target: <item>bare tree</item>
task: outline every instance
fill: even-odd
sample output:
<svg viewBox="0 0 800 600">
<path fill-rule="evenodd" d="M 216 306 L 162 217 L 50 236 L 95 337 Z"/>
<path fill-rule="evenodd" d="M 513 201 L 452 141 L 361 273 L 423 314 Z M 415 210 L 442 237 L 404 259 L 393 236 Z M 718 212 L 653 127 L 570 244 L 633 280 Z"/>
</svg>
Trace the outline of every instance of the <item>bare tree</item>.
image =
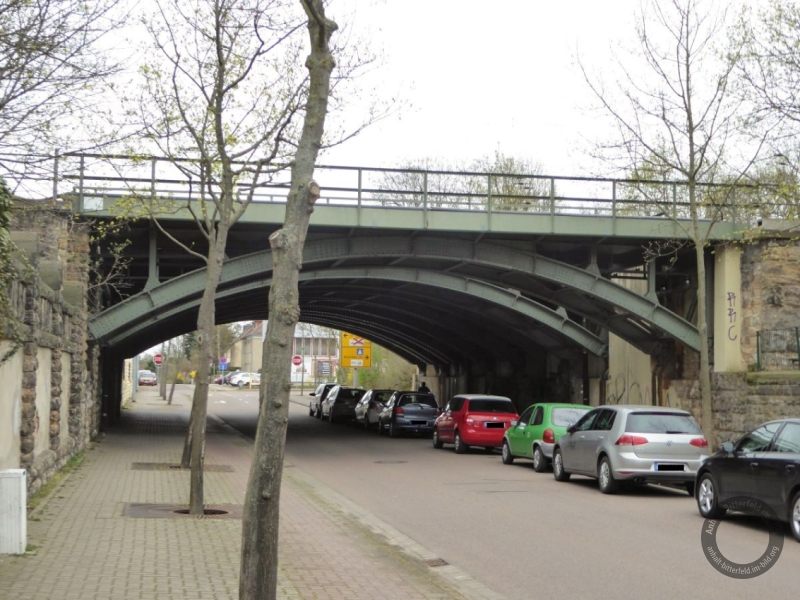
<svg viewBox="0 0 800 600">
<path fill-rule="evenodd" d="M 277 594 L 279 507 L 290 390 L 290 363 L 294 330 L 300 316 L 298 282 L 304 244 L 313 207 L 320 194 L 320 188 L 313 178 L 316 159 L 321 145 L 328 105 L 332 73 L 335 63 L 328 44 L 338 25 L 326 17 L 323 0 L 300 0 L 307 16 L 310 53 L 306 62 L 310 78 L 303 127 L 291 169 L 291 188 L 287 201 L 284 226 L 269 237 L 274 259 L 273 280 L 269 295 L 270 324 L 264 346 L 262 369 L 264 379 L 259 392 L 260 408 L 254 454 L 245 501 L 243 520 L 240 600 L 273 600 Z"/>
<path fill-rule="evenodd" d="M 290 0 L 155 0 L 155 12 L 142 20 L 155 50 L 152 61 L 141 68 L 145 85 L 131 112 L 143 134 L 183 177 L 197 184 L 197 193 L 185 200 L 161 199 L 134 193 L 117 209 L 129 215 L 149 216 L 164 235 L 206 264 L 207 278 L 198 313 L 196 343 L 198 359 L 191 418 L 181 465 L 191 467 L 190 514 L 203 514 L 203 467 L 210 364 L 215 354 L 215 296 L 223 265 L 229 232 L 253 200 L 258 188 L 271 180 L 291 158 L 298 136 L 296 120 L 308 91 L 308 76 L 296 70 L 301 50 L 303 15 Z M 166 203 L 189 211 L 203 237 L 203 246 L 196 247 L 183 243 L 162 226 L 158 218 Z"/>
<path fill-rule="evenodd" d="M 98 0 L 88 3 L 81 0 L 5 0 L 0 6 L 0 166 L 7 175 L 32 177 L 39 165 L 37 155 L 52 155 L 52 149 L 75 137 L 77 131 L 87 124 L 96 123 L 109 77 L 119 70 L 118 63 L 101 43 L 103 37 L 118 27 L 124 16 L 118 9 L 126 4 L 117 0 Z M 94 119 L 81 119 L 89 109 L 93 112 Z"/>
<path fill-rule="evenodd" d="M 708 328 L 705 308 L 707 301 L 705 259 L 705 250 L 713 221 L 721 215 L 719 208 L 727 204 L 730 194 L 707 194 L 708 185 L 724 181 L 735 186 L 752 165 L 763 144 L 763 137 L 754 145 L 746 145 L 750 155 L 736 156 L 738 166 L 732 168 L 731 153 L 741 139 L 738 120 L 741 115 L 742 102 L 732 91 L 732 75 L 741 57 L 741 45 L 726 48 L 726 12 L 712 1 L 696 0 L 671 0 L 667 2 L 648 0 L 642 4 L 637 19 L 638 48 L 631 60 L 641 59 L 644 70 L 630 61 L 618 60 L 621 77 L 609 86 L 591 75 L 585 65 L 581 64 L 584 77 L 606 114 L 611 116 L 620 140 L 603 148 L 616 159 L 621 160 L 629 171 L 647 164 L 656 172 L 665 172 L 681 182 L 689 220 L 674 220 L 682 227 L 695 248 L 697 276 L 697 323 L 700 340 L 700 380 L 702 425 L 712 444 L 716 442 L 712 412 Z"/>
</svg>

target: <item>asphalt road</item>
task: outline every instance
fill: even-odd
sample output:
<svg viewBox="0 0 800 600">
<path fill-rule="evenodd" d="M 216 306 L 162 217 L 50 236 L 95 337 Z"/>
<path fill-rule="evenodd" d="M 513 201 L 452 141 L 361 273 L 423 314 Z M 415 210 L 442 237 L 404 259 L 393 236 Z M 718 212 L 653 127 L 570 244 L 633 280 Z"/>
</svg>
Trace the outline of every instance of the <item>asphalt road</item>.
<svg viewBox="0 0 800 600">
<path fill-rule="evenodd" d="M 508 598 L 520 600 L 581 597 L 600 598 L 797 598 L 800 546 L 786 529 L 785 545 L 778 560 L 768 572 L 751 579 L 734 579 L 718 573 L 705 559 L 700 538 L 704 523 L 693 500 L 685 492 L 658 486 L 637 486 L 612 496 L 601 495 L 594 480 L 575 477 L 568 483 L 555 482 L 551 473 L 535 474 L 527 460 L 503 466 L 499 453 L 487 454 L 480 448 L 465 455 L 454 455 L 451 445 L 436 451 L 428 438 L 388 438 L 345 424 L 331 424 L 309 417 L 306 398 L 293 395 L 287 439 L 286 463 L 305 471 Z M 718 528 L 717 542 L 727 561 L 750 562 L 763 554 L 769 537 L 763 525 L 752 517 L 733 514 Z M 258 405 L 257 392 L 229 388 L 213 390 L 209 410 L 248 436 L 254 437 Z M 375 577 L 373 573 L 358 573 L 359 565 L 353 565 L 353 576 Z"/>
</svg>

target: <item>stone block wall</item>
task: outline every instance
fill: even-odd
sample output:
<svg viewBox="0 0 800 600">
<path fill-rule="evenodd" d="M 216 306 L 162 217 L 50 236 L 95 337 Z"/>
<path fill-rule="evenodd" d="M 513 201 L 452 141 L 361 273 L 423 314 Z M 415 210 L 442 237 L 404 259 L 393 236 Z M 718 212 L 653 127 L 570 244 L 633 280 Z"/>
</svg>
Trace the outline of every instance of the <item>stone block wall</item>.
<svg viewBox="0 0 800 600">
<path fill-rule="evenodd" d="M 6 455 L 6 468 L 25 468 L 28 472 L 29 494 L 34 493 L 74 456 L 83 449 L 99 429 L 98 395 L 94 386 L 96 375 L 90 372 L 91 362 L 87 342 L 88 234 L 73 226 L 69 213 L 51 205 L 24 205 L 13 213 L 12 232 L 21 236 L 21 245 L 31 270 L 20 269 L 21 277 L 8 292 L 12 296 L 16 320 L 23 335 L 22 345 L 16 356 L 4 366 L 4 389 L 17 388 L 20 393 L 0 394 L 6 412 L 19 415 L 18 422 L 0 423 L 0 434 L 10 433 L 19 450 Z"/>
<path fill-rule="evenodd" d="M 757 365 L 757 332 L 766 330 L 800 328 L 800 245 L 797 240 L 775 238 L 754 240 L 744 246 L 742 257 L 742 354 L 746 365 L 751 366 Z"/>
</svg>

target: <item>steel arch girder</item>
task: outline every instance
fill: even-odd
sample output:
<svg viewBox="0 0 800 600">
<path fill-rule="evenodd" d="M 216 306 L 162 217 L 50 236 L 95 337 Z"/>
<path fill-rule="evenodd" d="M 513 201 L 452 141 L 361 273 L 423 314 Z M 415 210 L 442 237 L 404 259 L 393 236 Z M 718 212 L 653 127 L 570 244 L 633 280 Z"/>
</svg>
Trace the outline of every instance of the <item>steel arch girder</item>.
<svg viewBox="0 0 800 600">
<path fill-rule="evenodd" d="M 529 317 L 547 326 L 596 355 L 601 356 L 606 352 L 606 344 L 599 338 L 578 324 L 544 306 L 522 296 L 483 282 L 447 274 L 411 269 L 392 267 L 373 267 L 365 269 L 327 269 L 320 271 L 301 272 L 300 280 L 377 278 L 434 286 L 477 297 Z M 180 303 L 172 302 L 172 309 L 155 311 L 155 304 L 151 305 L 150 301 L 159 289 L 155 288 L 146 294 L 146 299 L 134 297 L 128 308 L 140 307 L 144 301 L 147 308 L 136 325 L 124 327 L 124 332 L 104 339 L 96 333 L 104 327 L 89 328 L 93 335 L 108 345 L 115 345 L 145 329 L 154 326 L 161 321 L 199 307 L 200 298 L 196 292 Z M 229 279 L 224 289 L 217 292 L 217 300 L 223 299 L 252 290 L 271 285 L 271 278 L 253 281 L 252 276 L 247 283 L 237 286 Z M 175 291 L 158 294 L 163 297 L 176 297 Z M 100 321 L 105 313 L 102 313 L 93 319 L 92 325 Z M 158 287 L 169 287 L 169 282 Z"/>
</svg>

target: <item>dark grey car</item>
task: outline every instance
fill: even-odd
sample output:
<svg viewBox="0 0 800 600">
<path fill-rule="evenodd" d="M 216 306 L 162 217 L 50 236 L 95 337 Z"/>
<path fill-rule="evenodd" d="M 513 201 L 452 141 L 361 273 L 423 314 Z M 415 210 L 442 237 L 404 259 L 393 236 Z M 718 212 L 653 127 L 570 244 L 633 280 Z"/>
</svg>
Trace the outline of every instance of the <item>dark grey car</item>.
<svg viewBox="0 0 800 600">
<path fill-rule="evenodd" d="M 388 430 L 390 437 L 396 437 L 403 432 L 415 432 L 429 434 L 433 432 L 434 423 L 440 412 L 435 398 L 433 394 L 410 391 L 397 391 L 390 398 L 380 416 L 378 422 L 378 432 L 382 435 Z"/>
<path fill-rule="evenodd" d="M 353 420 L 355 417 L 355 407 L 358 402 L 365 393 L 364 389 L 341 386 L 337 386 L 329 391 L 321 406 L 321 417 L 323 420 L 327 419 L 332 423 L 337 420 Z"/>
</svg>

